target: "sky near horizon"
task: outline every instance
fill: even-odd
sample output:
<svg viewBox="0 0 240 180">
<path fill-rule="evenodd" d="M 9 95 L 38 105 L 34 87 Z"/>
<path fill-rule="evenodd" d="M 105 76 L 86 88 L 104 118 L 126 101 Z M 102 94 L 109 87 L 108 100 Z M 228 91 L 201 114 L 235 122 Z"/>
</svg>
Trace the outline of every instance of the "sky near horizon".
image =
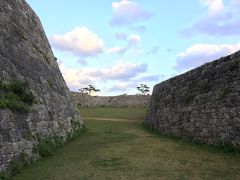
<svg viewBox="0 0 240 180">
<path fill-rule="evenodd" d="M 90 0 L 86 1 L 80 0 L 70 0 L 66 1 L 56 0 L 47 1 L 31 0 L 26 0 L 37 14 L 41 21 L 55 55 L 58 59 L 59 66 L 66 82 L 70 90 L 76 91 L 80 88 L 91 84 L 102 91 L 97 95 L 109 95 L 132 94 L 138 93 L 136 87 L 142 84 L 146 84 L 152 89 L 155 84 L 180 74 L 203 64 L 240 50 L 240 0 L 129 0 Z"/>
</svg>

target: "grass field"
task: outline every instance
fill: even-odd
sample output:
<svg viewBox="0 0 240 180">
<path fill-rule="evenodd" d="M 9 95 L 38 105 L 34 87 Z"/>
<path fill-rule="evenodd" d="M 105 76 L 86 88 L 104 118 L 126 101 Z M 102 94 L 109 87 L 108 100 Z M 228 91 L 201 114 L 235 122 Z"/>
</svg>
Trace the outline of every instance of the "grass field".
<svg viewBox="0 0 240 180">
<path fill-rule="evenodd" d="M 140 122 L 120 122 L 92 120 L 86 120 L 87 132 L 83 135 L 70 143 L 57 150 L 53 156 L 39 161 L 35 163 L 30 167 L 26 169 L 19 175 L 13 179 L 26 180 L 37 179 L 66 180 L 135 180 L 180 179 L 178 180 L 191 179 L 223 179 L 236 180 L 240 179 L 240 157 L 235 155 L 228 154 L 224 154 L 214 148 L 206 146 L 191 144 L 184 141 L 164 137 L 151 133 L 143 128 L 141 122 L 143 121 L 146 110 L 142 109 L 103 108 L 97 108 L 85 109 L 80 109 L 82 116 L 108 118 L 124 118 L 138 120 Z"/>
<path fill-rule="evenodd" d="M 107 107 L 109 108 L 101 107 L 97 107 L 95 108 L 80 108 L 81 116 L 86 117 L 91 117 L 106 118 L 125 119 L 134 120 L 138 120 L 142 122 L 145 116 L 147 109 L 145 108 L 123 108 Z"/>
</svg>

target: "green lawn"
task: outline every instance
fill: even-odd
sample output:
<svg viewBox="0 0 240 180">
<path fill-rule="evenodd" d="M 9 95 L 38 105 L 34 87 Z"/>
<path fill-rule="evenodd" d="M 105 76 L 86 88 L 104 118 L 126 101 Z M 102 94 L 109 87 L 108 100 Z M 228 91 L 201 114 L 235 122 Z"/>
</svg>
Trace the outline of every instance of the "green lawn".
<svg viewBox="0 0 240 180">
<path fill-rule="evenodd" d="M 142 127 L 141 122 L 144 118 L 144 112 L 139 118 L 139 122 L 119 122 L 92 120 L 88 120 L 85 122 L 88 130 L 85 134 L 59 149 L 55 153 L 52 157 L 38 161 L 13 179 L 28 180 L 46 179 L 57 180 L 121 180 L 132 180 L 139 179 L 143 180 L 170 179 L 205 179 L 224 179 L 235 180 L 240 179 L 240 157 L 229 154 L 224 154 L 217 150 L 209 147 L 191 144 L 183 141 L 166 138 L 149 132 Z M 129 118 L 123 114 L 114 114 L 113 111 L 118 112 L 127 112 L 135 117 L 134 112 L 140 112 L 145 110 L 134 109 L 128 110 L 120 108 L 118 109 L 106 108 L 105 114 L 103 108 L 93 108 L 91 109 L 80 109 L 81 114 L 88 117 L 93 116 L 99 117 L 97 111 L 103 117 L 114 118 Z"/>
<path fill-rule="evenodd" d="M 146 108 L 125 108 L 107 107 L 98 107 L 94 108 L 79 108 L 82 117 L 90 117 L 107 118 L 126 119 L 132 120 L 136 120 L 143 121 L 144 118 L 147 110 Z"/>
</svg>

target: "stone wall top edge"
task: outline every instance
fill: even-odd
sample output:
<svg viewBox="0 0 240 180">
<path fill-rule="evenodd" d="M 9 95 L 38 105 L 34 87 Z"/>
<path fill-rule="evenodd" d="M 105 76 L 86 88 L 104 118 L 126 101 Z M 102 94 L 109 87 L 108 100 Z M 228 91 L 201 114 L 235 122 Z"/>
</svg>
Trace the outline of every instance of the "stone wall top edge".
<svg viewBox="0 0 240 180">
<path fill-rule="evenodd" d="M 159 86 L 164 86 L 164 85 L 174 81 L 177 81 L 179 78 L 184 77 L 188 77 L 192 75 L 192 74 L 197 72 L 201 72 L 205 69 L 207 69 L 214 68 L 212 67 L 214 64 L 214 67 L 217 65 L 224 63 L 228 61 L 229 61 L 229 62 L 234 60 L 234 56 L 234 55 L 239 54 L 240 56 L 240 51 L 235 52 L 234 54 L 225 56 L 210 62 L 208 62 L 202 65 L 188 71 L 173 77 L 159 83 L 155 85 L 153 89 L 158 87 Z M 229 56 L 230 58 L 228 58 Z M 231 58 L 232 56 L 233 58 Z"/>
<path fill-rule="evenodd" d="M 141 94 L 137 95 L 123 95 L 109 96 L 93 96 L 86 94 L 78 92 L 70 91 L 70 93 L 77 95 L 84 95 L 92 97 L 94 97 L 99 98 L 97 97 L 102 98 L 111 98 L 122 97 L 126 97 L 124 96 L 129 97 L 137 97 L 135 96 L 144 97 L 148 97 L 152 95 L 139 95 Z"/>
</svg>

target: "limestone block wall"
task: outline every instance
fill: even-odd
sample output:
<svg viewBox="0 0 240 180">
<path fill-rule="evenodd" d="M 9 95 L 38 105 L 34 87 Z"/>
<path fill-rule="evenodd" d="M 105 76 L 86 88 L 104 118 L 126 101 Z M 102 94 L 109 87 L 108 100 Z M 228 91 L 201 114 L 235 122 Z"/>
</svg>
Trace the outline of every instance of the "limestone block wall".
<svg viewBox="0 0 240 180">
<path fill-rule="evenodd" d="M 145 121 L 145 125 L 153 129 L 156 129 L 163 133 L 170 134 L 177 136 L 185 137 L 211 144 L 216 144 L 220 142 L 230 142 L 236 145 L 240 146 L 240 51 L 228 56 L 204 65 L 176 77 L 170 79 L 159 84 L 155 85 L 150 102 L 149 107 Z"/>
<path fill-rule="evenodd" d="M 81 107 L 147 107 L 151 97 L 150 95 L 130 95 L 110 96 L 92 96 L 85 94 L 76 92 L 72 92 L 71 94 L 76 104 Z"/>
<path fill-rule="evenodd" d="M 33 152 L 34 146 L 38 145 L 41 138 L 55 136 L 60 137 L 65 141 L 68 134 L 72 132 L 74 128 L 81 128 L 83 123 L 70 95 L 69 90 L 63 78 L 46 36 L 40 21 L 37 16 L 29 6 L 25 0 L 0 0 L 0 90 L 0 172 L 8 170 L 11 163 L 17 161 L 22 153 L 32 159 L 38 159 L 38 155 Z M 35 102 L 30 108 L 29 112 L 19 112 L 3 106 L 4 103 L 12 106 L 21 105 L 13 93 L 1 87 L 2 82 L 8 83 L 14 80 L 19 80 L 28 84 L 29 90 L 35 95 Z"/>
</svg>

